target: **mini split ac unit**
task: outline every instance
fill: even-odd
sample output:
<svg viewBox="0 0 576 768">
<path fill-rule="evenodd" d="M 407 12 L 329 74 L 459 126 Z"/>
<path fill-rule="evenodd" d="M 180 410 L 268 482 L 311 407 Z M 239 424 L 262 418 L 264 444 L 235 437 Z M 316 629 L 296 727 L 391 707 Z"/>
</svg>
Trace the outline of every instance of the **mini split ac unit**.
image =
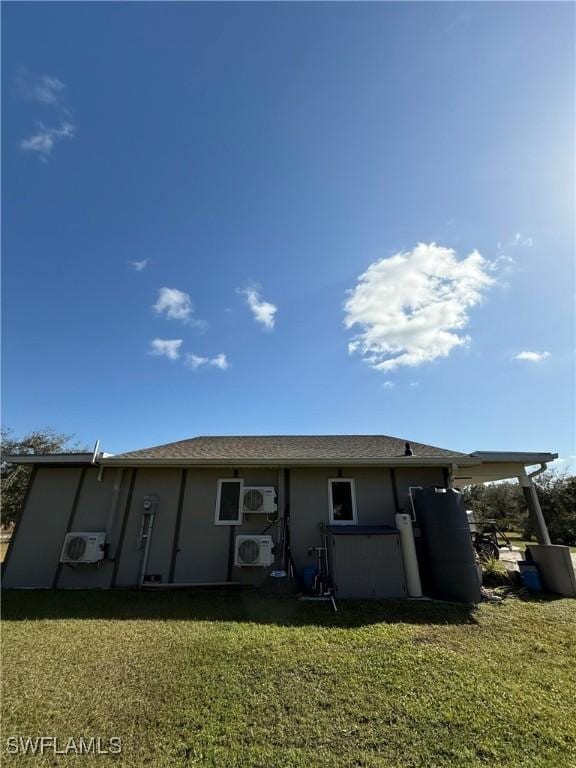
<svg viewBox="0 0 576 768">
<path fill-rule="evenodd" d="M 250 487 L 244 486 L 243 491 L 243 513 L 275 513 L 277 509 L 275 488 L 271 487 Z"/>
<path fill-rule="evenodd" d="M 60 561 L 64 563 L 92 563 L 100 561 L 104 558 L 104 553 L 106 536 L 106 532 L 90 533 L 81 533 L 75 532 L 66 534 L 61 554 Z"/>
<path fill-rule="evenodd" d="M 235 566 L 261 566 L 266 567 L 272 565 L 274 558 L 272 550 L 273 548 L 273 541 L 271 536 L 249 535 L 238 535 L 235 541 Z"/>
</svg>

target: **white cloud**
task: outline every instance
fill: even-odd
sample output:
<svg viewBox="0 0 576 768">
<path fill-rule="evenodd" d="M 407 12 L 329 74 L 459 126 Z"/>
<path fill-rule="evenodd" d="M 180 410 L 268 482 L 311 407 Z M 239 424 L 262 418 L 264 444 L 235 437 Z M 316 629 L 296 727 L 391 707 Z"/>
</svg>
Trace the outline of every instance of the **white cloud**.
<svg viewBox="0 0 576 768">
<path fill-rule="evenodd" d="M 25 75 L 19 79 L 18 84 L 20 93 L 24 98 L 44 104 L 53 105 L 59 105 L 63 92 L 66 87 L 57 77 L 46 75 L 37 76 Z"/>
<path fill-rule="evenodd" d="M 550 357 L 550 353 L 546 351 L 542 352 L 530 351 L 523 351 L 515 355 L 513 359 L 526 361 L 533 362 L 540 362 L 549 357 Z"/>
<path fill-rule="evenodd" d="M 157 302 L 153 305 L 153 309 L 157 315 L 165 314 L 166 318 L 171 319 L 179 320 L 187 324 L 200 328 L 205 327 L 206 323 L 202 320 L 198 320 L 192 317 L 194 308 L 189 295 L 179 289 L 173 288 L 162 287 L 159 291 Z"/>
<path fill-rule="evenodd" d="M 526 247 L 533 247 L 533 239 L 530 237 L 524 237 L 520 232 L 516 232 L 510 244 L 515 247 L 523 246 Z"/>
<path fill-rule="evenodd" d="M 357 353 L 374 369 L 389 372 L 401 366 L 418 366 L 449 355 L 453 348 L 466 344 L 470 337 L 456 333 L 466 327 L 469 321 L 468 310 L 480 303 L 487 288 L 495 282 L 489 274 L 491 265 L 475 250 L 462 260 L 458 260 L 454 250 L 436 245 L 420 243 L 413 250 L 377 260 L 359 277 L 356 287 L 350 290 L 344 305 L 346 328 L 359 327 L 359 332 L 349 344 L 349 354 Z"/>
<path fill-rule="evenodd" d="M 273 330 L 275 323 L 275 316 L 277 311 L 277 307 L 271 303 L 262 299 L 260 293 L 261 287 L 257 284 L 245 289 L 238 291 L 246 297 L 247 303 L 253 314 L 255 320 L 264 326 L 265 330 Z"/>
<path fill-rule="evenodd" d="M 229 366 L 227 359 L 225 354 L 221 353 L 210 360 L 209 364 L 222 370 L 226 370 Z"/>
<path fill-rule="evenodd" d="M 149 354 L 156 356 L 164 356 L 171 360 L 175 360 L 179 358 L 180 354 L 180 348 L 183 342 L 181 339 L 169 340 L 155 338 L 150 343 L 150 350 Z"/>
<path fill-rule="evenodd" d="M 384 381 L 381 388 L 389 390 L 395 387 L 395 383 L 391 381 L 387 380 L 388 381 Z"/>
<path fill-rule="evenodd" d="M 203 366 L 210 366 L 218 368 L 221 370 L 226 370 L 229 366 L 226 355 L 222 353 L 212 358 L 199 356 L 189 353 L 185 357 L 186 365 L 192 369 L 195 370 Z"/>
<path fill-rule="evenodd" d="M 499 251 L 505 250 L 509 248 L 514 248 L 525 247 L 529 248 L 533 246 L 533 238 L 522 235 L 520 232 L 516 232 L 511 239 L 505 242 L 498 241 L 497 246 Z"/>
<path fill-rule="evenodd" d="M 415 388 L 419 387 L 419 382 L 415 382 L 410 382 L 409 385 L 410 387 Z"/>
<path fill-rule="evenodd" d="M 140 261 L 130 261 L 129 263 L 133 270 L 137 272 L 143 271 L 147 266 L 149 261 L 149 259 L 144 259 Z"/>
<path fill-rule="evenodd" d="M 74 138 L 76 133 L 76 127 L 72 124 L 68 122 L 62 122 L 58 128 L 51 128 L 47 127 L 41 123 L 38 124 L 36 133 L 20 141 L 20 148 L 25 151 L 29 151 L 37 153 L 44 162 L 50 155 L 55 144 L 59 141 L 68 138 Z"/>
</svg>

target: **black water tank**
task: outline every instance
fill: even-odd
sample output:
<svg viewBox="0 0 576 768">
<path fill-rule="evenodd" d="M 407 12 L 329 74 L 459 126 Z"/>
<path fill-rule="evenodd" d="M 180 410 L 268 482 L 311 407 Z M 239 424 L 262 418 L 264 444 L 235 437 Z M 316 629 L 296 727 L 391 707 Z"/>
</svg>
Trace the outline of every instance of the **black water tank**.
<svg viewBox="0 0 576 768">
<path fill-rule="evenodd" d="M 476 603 L 480 601 L 480 581 L 468 522 L 462 496 L 457 490 L 431 487 L 414 492 L 415 511 L 420 527 L 429 567 L 429 597 L 466 603 Z"/>
</svg>

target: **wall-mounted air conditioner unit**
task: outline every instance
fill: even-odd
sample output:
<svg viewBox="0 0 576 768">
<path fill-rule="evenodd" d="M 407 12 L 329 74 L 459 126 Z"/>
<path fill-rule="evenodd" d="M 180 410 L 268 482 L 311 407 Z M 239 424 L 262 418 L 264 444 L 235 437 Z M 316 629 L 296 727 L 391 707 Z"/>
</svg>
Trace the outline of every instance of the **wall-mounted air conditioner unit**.
<svg viewBox="0 0 576 768">
<path fill-rule="evenodd" d="M 106 534 L 105 532 L 89 533 L 84 533 L 75 532 L 71 533 L 66 533 L 60 559 L 61 563 L 93 563 L 104 559 Z"/>
<path fill-rule="evenodd" d="M 235 541 L 235 566 L 257 566 L 266 567 L 271 566 L 274 560 L 273 550 L 273 541 L 271 536 L 251 535 L 238 535 Z"/>
<path fill-rule="evenodd" d="M 277 511 L 276 496 L 276 490 L 272 487 L 252 487 L 244 486 L 243 491 L 243 514 L 257 513 L 272 514 Z"/>
</svg>

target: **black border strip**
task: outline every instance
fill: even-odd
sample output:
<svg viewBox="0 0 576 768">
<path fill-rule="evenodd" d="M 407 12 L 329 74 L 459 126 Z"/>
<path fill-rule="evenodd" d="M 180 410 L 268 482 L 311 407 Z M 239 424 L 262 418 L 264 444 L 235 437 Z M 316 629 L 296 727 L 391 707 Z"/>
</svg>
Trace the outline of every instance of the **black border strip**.
<svg viewBox="0 0 576 768">
<path fill-rule="evenodd" d="M 65 531 L 65 535 L 71 531 L 73 522 L 77 509 L 80 496 L 86 475 L 87 467 L 83 467 L 81 471 L 73 501 L 70 514 L 67 523 Z M 63 565 L 59 559 L 52 583 L 52 589 L 57 589 L 58 581 L 60 577 Z"/>
<path fill-rule="evenodd" d="M 176 565 L 176 560 L 179 550 L 178 546 L 179 542 L 184 499 L 187 476 L 188 471 L 186 467 L 182 469 L 178 503 L 174 535 L 168 582 L 173 584 Z"/>
<path fill-rule="evenodd" d="M 235 548 L 235 529 L 237 526 L 233 525 L 229 525 L 230 530 L 228 546 L 227 576 L 227 581 L 231 581 L 233 575 Z M 235 468 L 233 472 L 233 478 L 239 478 L 239 469 Z"/>
<path fill-rule="evenodd" d="M 38 465 L 34 463 L 29 477 L 24 496 L 10 541 L 3 563 L 1 565 L 1 572 L 3 578 L 10 560 L 10 557 L 13 550 L 20 527 L 33 485 L 37 475 Z"/>
<path fill-rule="evenodd" d="M 115 587 L 124 542 L 133 493 L 138 469 L 134 468 L 132 471 L 126 502 L 122 526 L 119 540 L 114 557 L 114 566 L 111 581 L 111 587 Z"/>
<path fill-rule="evenodd" d="M 398 514 L 402 511 L 399 504 L 398 488 L 397 481 L 396 472 L 394 468 L 390 468 L 390 474 L 392 486 L 393 497 L 396 514 Z"/>
</svg>

